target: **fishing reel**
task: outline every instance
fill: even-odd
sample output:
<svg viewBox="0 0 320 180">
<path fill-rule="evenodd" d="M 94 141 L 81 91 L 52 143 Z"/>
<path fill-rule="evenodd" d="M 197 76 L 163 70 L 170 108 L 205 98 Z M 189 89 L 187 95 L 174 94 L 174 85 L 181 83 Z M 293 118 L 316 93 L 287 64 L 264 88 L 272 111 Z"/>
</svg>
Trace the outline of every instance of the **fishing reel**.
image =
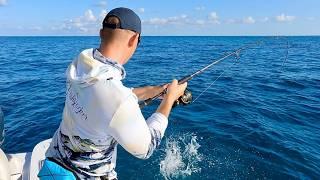
<svg viewBox="0 0 320 180">
<path fill-rule="evenodd" d="M 192 101 L 192 94 L 190 90 L 186 89 L 184 92 L 184 94 L 178 98 L 178 101 L 177 99 L 173 106 L 174 107 L 178 105 L 187 105 L 191 103 Z"/>
</svg>

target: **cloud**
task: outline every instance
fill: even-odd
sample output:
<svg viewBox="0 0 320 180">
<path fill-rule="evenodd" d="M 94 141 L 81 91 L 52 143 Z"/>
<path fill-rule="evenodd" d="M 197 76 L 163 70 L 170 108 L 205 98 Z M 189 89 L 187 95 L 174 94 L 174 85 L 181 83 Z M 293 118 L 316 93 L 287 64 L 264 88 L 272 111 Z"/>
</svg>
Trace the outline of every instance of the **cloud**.
<svg viewBox="0 0 320 180">
<path fill-rule="evenodd" d="M 278 22 L 290 22 L 295 20 L 297 18 L 294 16 L 285 15 L 283 12 L 282 14 L 277 16 L 273 18 L 266 17 L 262 18 L 256 20 L 255 18 L 251 16 L 245 17 L 241 19 L 242 18 L 231 18 L 224 21 L 224 23 L 229 24 L 249 24 L 262 23 L 266 23 L 271 21 L 269 20 L 274 20 Z"/>
<path fill-rule="evenodd" d="M 205 10 L 205 7 L 203 6 L 199 6 L 194 8 L 196 9 L 194 10 L 201 11 Z"/>
<path fill-rule="evenodd" d="M 162 26 L 166 26 L 173 25 L 177 27 L 185 27 L 189 26 L 202 27 L 209 27 L 215 24 L 250 24 L 263 23 L 272 21 L 286 22 L 293 21 L 296 17 L 283 14 L 278 16 L 270 18 L 271 17 L 264 17 L 256 18 L 252 16 L 243 17 L 239 17 L 227 19 L 220 18 L 217 12 L 213 11 L 205 16 L 201 17 L 195 17 L 184 14 L 179 15 L 175 16 L 165 17 L 155 17 L 148 19 L 143 19 L 142 21 L 143 25 L 150 26 L 157 28 Z M 101 27 L 101 23 L 108 11 L 104 9 L 100 11 L 95 12 L 88 8 L 82 15 L 74 18 L 68 19 L 53 27 L 51 29 L 57 32 L 67 33 L 74 34 L 97 34 Z M 138 12 L 144 13 L 146 9 L 140 8 L 135 10 Z M 37 30 L 35 27 L 34 30 Z"/>
<path fill-rule="evenodd" d="M 34 32 L 38 31 L 39 32 L 45 30 L 46 28 L 39 26 L 35 25 L 31 25 L 27 27 L 22 26 L 18 25 L 20 26 L 16 26 L 16 29 L 23 31 L 27 31 L 26 30 Z"/>
<path fill-rule="evenodd" d="M 247 16 L 249 17 L 245 17 L 241 19 L 239 18 L 234 18 L 228 19 L 225 21 L 223 21 L 227 24 L 255 24 L 257 21 L 251 16 Z M 264 21 L 264 22 L 268 21 L 268 18 L 267 17 L 259 21 L 262 22 Z"/>
<path fill-rule="evenodd" d="M 195 24 L 201 25 L 205 25 L 206 21 L 205 23 L 205 20 L 200 20 L 202 19 L 194 21 L 197 23 Z"/>
<path fill-rule="evenodd" d="M 100 27 L 101 22 L 104 17 L 103 16 L 106 12 L 106 10 L 102 10 L 99 17 L 98 18 L 96 17 L 91 9 L 89 9 L 85 11 L 83 15 L 75 18 L 69 19 L 64 21 L 59 25 L 52 27 L 51 30 L 58 31 L 66 32 L 79 33 L 96 34 L 98 31 Z"/>
<path fill-rule="evenodd" d="M 260 20 L 260 21 L 264 23 L 269 21 L 269 17 L 264 17 L 264 18 Z"/>
<path fill-rule="evenodd" d="M 227 24 L 234 24 L 239 23 L 239 20 L 233 19 L 228 19 L 224 22 Z"/>
<path fill-rule="evenodd" d="M 103 10 L 101 11 L 99 16 L 101 21 L 104 19 L 108 12 L 105 10 Z"/>
<path fill-rule="evenodd" d="M 140 13 L 144 13 L 145 11 L 145 9 L 144 8 L 140 8 L 136 10 Z"/>
<path fill-rule="evenodd" d="M 44 29 L 42 27 L 38 26 L 33 26 L 29 28 L 30 30 L 37 31 L 42 31 Z"/>
<path fill-rule="evenodd" d="M 189 22 L 188 20 L 188 16 L 184 14 L 183 14 L 179 16 L 174 16 L 166 18 L 152 18 L 148 20 L 143 20 L 142 23 L 148 25 L 159 25 L 176 24 L 185 24 Z"/>
<path fill-rule="evenodd" d="M 106 8 L 107 6 L 107 2 L 105 1 L 101 1 L 99 2 L 94 5 L 102 8 Z"/>
<path fill-rule="evenodd" d="M 314 17 L 307 17 L 306 19 L 309 21 L 313 21 L 317 19 Z"/>
<path fill-rule="evenodd" d="M 294 16 L 285 15 L 283 12 L 282 14 L 275 17 L 276 21 L 279 22 L 290 22 L 295 20 L 297 18 Z"/>
<path fill-rule="evenodd" d="M 168 20 L 164 18 L 152 18 L 149 20 L 143 21 L 144 24 L 155 25 L 162 25 L 167 24 Z"/>
<path fill-rule="evenodd" d="M 191 18 L 185 14 L 183 14 L 179 16 L 175 16 L 164 18 L 159 18 L 159 17 L 148 19 L 150 20 L 142 20 L 142 23 L 146 25 L 153 25 L 157 26 L 166 25 L 197 25 L 216 24 L 220 24 L 219 18 L 216 12 L 211 12 L 207 17 L 206 19 L 199 19 Z"/>
<path fill-rule="evenodd" d="M 5 6 L 7 4 L 7 0 L 0 0 L 0 6 Z"/>
<path fill-rule="evenodd" d="M 208 19 L 210 23 L 219 24 L 220 24 L 219 18 L 216 12 L 212 12 L 208 15 Z"/>
<path fill-rule="evenodd" d="M 86 10 L 84 16 L 85 20 L 91 22 L 95 22 L 96 20 L 96 18 L 93 14 L 92 10 L 91 9 L 87 9 L 89 10 Z"/>
<path fill-rule="evenodd" d="M 249 16 L 250 17 L 243 18 L 242 22 L 245 24 L 254 24 L 255 23 L 255 19 L 253 17 Z"/>
</svg>

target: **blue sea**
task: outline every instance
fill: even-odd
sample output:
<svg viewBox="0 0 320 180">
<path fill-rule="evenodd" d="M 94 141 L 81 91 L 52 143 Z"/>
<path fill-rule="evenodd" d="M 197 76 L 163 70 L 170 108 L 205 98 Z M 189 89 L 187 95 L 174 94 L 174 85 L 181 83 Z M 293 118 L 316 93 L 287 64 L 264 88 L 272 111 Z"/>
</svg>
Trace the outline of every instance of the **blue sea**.
<svg viewBox="0 0 320 180">
<path fill-rule="evenodd" d="M 174 78 L 178 79 L 193 72 L 236 48 L 261 39 L 266 41 L 261 45 L 242 52 L 239 58 L 229 58 L 214 66 L 189 82 L 188 86 L 195 98 L 210 85 L 213 85 L 193 103 L 187 106 L 174 107 L 169 119 L 169 124 L 159 149 L 147 160 L 137 159 L 119 147 L 117 165 L 116 169 L 120 179 L 320 179 L 320 37 L 296 37 L 278 38 L 256 37 L 142 37 L 141 43 L 133 57 L 125 67 L 127 74 L 124 84 L 129 87 L 149 85 L 157 85 L 169 82 Z M 99 46 L 99 37 L 0 37 L 0 105 L 4 111 L 6 136 L 2 149 L 7 153 L 14 153 L 32 151 L 33 147 L 41 141 L 52 137 L 60 122 L 65 98 L 65 71 L 68 65 L 78 53 L 85 49 Z M 142 110 L 146 118 L 153 113 L 160 102 L 156 102 Z"/>
</svg>

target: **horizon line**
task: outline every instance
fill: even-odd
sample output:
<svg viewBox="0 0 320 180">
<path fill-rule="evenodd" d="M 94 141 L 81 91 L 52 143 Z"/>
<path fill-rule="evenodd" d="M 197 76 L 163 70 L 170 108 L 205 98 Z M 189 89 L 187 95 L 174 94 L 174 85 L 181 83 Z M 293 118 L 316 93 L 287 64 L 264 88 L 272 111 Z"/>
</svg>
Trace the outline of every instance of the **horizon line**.
<svg viewBox="0 0 320 180">
<path fill-rule="evenodd" d="M 275 37 L 279 36 L 292 37 L 311 37 L 320 36 L 320 34 L 316 35 L 317 34 L 313 35 L 142 35 L 142 37 Z M 99 35 L 0 35 L 0 37 L 99 37 Z"/>
</svg>

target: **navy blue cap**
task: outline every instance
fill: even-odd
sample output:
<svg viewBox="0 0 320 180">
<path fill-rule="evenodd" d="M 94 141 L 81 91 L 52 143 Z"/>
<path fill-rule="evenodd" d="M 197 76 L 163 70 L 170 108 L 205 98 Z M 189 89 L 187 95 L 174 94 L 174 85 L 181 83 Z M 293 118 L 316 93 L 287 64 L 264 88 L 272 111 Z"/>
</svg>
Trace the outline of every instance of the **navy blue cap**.
<svg viewBox="0 0 320 180">
<path fill-rule="evenodd" d="M 141 34 L 141 21 L 139 17 L 135 12 L 130 9 L 122 7 L 118 8 L 116 8 L 112 10 L 107 14 L 102 23 L 103 27 L 103 28 L 120 29 L 124 29 L 133 31 L 138 33 Z M 108 23 L 107 21 L 109 17 L 117 17 L 120 21 L 121 22 L 117 25 Z"/>
</svg>

